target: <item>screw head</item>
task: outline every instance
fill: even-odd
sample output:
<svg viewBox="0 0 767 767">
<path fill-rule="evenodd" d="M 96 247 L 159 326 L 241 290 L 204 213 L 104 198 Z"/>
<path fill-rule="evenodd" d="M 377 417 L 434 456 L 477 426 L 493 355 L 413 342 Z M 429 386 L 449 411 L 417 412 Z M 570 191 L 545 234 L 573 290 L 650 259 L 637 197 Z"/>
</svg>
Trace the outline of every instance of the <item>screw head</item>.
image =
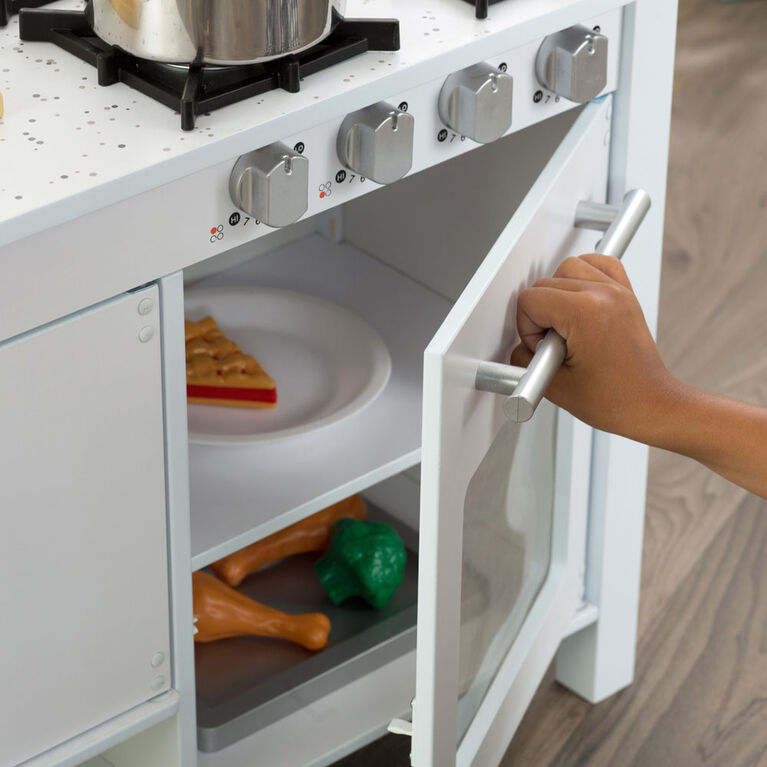
<svg viewBox="0 0 767 767">
<path fill-rule="evenodd" d="M 139 315 L 145 316 L 149 314 L 153 309 L 154 304 L 152 298 L 143 298 L 139 303 L 137 307 Z"/>
</svg>

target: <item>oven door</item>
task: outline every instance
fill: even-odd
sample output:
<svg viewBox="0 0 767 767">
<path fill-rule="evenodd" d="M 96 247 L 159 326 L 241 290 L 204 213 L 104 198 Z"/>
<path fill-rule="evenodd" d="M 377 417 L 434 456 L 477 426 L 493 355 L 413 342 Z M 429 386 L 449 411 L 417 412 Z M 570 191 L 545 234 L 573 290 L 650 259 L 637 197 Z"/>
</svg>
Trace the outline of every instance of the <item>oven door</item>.
<svg viewBox="0 0 767 767">
<path fill-rule="evenodd" d="M 583 548 L 582 539 L 587 513 L 591 431 L 544 400 L 528 423 L 513 423 L 503 413 L 504 396 L 476 389 L 476 374 L 481 361 L 505 363 L 518 340 L 515 324 L 516 296 L 526 285 L 551 274 L 565 257 L 593 251 L 599 233 L 573 227 L 578 201 L 605 202 L 609 153 L 609 99 L 587 105 L 482 263 L 425 352 L 416 695 L 413 708 L 413 764 L 419 767 L 498 764 L 579 603 Z"/>
</svg>

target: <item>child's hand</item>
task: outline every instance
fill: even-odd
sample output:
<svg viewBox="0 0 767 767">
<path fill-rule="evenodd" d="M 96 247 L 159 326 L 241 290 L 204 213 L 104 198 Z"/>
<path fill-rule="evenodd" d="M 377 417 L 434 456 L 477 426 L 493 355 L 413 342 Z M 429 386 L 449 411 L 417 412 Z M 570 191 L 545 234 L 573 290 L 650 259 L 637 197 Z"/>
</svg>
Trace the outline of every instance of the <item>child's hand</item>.
<svg viewBox="0 0 767 767">
<path fill-rule="evenodd" d="M 546 393 L 548 399 L 594 427 L 644 441 L 653 441 L 659 409 L 678 384 L 664 366 L 622 265 L 616 258 L 591 254 L 565 260 L 552 278 L 541 279 L 520 294 L 517 309 L 517 326 L 522 342 L 511 355 L 512 364 L 527 366 L 536 345 L 548 328 L 554 328 L 567 342 L 567 357 Z"/>
<path fill-rule="evenodd" d="M 665 369 L 645 321 L 641 309 L 620 262 L 604 255 L 586 255 L 565 260 L 552 278 L 540 280 L 520 294 L 517 310 L 517 327 L 523 342 L 511 354 L 511 363 L 526 366 L 537 343 L 549 328 L 553 328 L 566 340 L 567 356 L 545 396 L 592 426 L 692 457 L 739 485 L 767 499 L 767 409 L 710 393 L 679 382 Z"/>
</svg>

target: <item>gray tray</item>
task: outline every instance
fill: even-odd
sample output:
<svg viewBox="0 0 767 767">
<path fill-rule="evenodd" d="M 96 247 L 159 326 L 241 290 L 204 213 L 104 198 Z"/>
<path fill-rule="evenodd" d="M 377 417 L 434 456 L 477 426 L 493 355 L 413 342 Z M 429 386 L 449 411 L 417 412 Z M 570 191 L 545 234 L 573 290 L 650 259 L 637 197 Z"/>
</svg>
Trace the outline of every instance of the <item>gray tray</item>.
<svg viewBox="0 0 767 767">
<path fill-rule="evenodd" d="M 406 545 L 408 558 L 404 580 L 388 605 L 383 610 L 375 610 L 361 600 L 350 600 L 340 606 L 334 606 L 327 597 L 313 568 L 317 555 L 294 556 L 254 574 L 244 581 L 237 590 L 249 597 L 287 613 L 324 612 L 332 623 L 327 647 L 315 653 L 287 641 L 258 637 L 238 637 L 195 646 L 198 746 L 204 752 L 217 751 L 324 696 L 415 648 L 418 555 L 413 552 L 413 533 L 384 512 L 368 504 L 368 519 L 389 523 L 398 531 Z"/>
</svg>

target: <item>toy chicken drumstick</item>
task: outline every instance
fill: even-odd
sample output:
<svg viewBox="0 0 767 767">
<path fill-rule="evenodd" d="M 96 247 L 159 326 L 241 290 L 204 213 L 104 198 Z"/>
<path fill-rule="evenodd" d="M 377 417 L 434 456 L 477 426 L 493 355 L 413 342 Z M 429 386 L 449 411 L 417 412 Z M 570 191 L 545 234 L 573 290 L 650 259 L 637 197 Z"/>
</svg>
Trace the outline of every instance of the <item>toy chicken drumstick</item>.
<svg viewBox="0 0 767 767">
<path fill-rule="evenodd" d="M 193 607 L 197 631 L 194 638 L 196 642 L 205 643 L 235 636 L 253 635 L 280 638 L 296 643 L 310 650 L 318 650 L 326 645 L 330 628 L 329 618 L 320 613 L 293 615 L 275 610 L 246 597 L 206 572 L 193 572 Z"/>
<path fill-rule="evenodd" d="M 211 568 L 217 577 L 232 587 L 236 587 L 249 575 L 267 564 L 291 555 L 316 551 L 324 551 L 330 546 L 335 522 L 343 517 L 364 520 L 366 516 L 366 506 L 361 496 L 354 495 L 328 507 L 302 520 L 240 550 L 212 564 Z"/>
</svg>

